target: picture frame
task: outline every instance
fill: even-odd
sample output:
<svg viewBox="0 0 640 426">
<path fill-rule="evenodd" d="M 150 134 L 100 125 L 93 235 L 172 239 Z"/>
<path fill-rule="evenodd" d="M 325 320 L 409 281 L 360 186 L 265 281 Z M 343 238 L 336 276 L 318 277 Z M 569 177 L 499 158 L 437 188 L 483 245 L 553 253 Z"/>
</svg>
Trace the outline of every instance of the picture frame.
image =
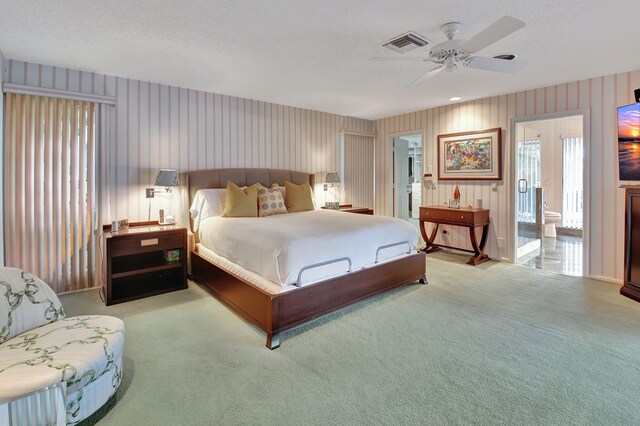
<svg viewBox="0 0 640 426">
<path fill-rule="evenodd" d="M 485 130 L 438 135 L 438 180 L 502 180 L 502 128 L 499 127 Z"/>
</svg>

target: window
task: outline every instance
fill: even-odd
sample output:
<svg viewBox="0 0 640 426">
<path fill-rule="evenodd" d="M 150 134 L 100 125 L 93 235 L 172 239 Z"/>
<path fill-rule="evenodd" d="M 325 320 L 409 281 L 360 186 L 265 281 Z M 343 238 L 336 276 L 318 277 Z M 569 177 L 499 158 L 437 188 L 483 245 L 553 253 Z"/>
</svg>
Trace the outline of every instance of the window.
<svg viewBox="0 0 640 426">
<path fill-rule="evenodd" d="M 583 139 L 581 136 L 573 137 L 566 137 L 562 136 L 563 156 L 563 227 L 568 228 L 579 229 L 583 229 Z"/>
<path fill-rule="evenodd" d="M 93 287 L 96 262 L 95 230 L 97 226 L 96 215 L 96 187 L 95 104 L 89 102 L 7 93 L 6 99 L 5 146 L 4 168 L 5 172 L 5 265 L 23 269 L 40 277 L 57 292 Z"/>
</svg>

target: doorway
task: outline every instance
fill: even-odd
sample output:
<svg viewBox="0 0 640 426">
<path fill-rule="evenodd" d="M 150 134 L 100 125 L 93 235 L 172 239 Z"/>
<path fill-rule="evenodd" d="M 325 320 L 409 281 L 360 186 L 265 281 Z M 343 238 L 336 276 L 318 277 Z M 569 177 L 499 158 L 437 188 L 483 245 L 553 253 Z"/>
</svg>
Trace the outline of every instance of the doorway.
<svg viewBox="0 0 640 426">
<path fill-rule="evenodd" d="M 423 166 L 423 161 L 422 152 L 423 142 L 422 133 L 412 134 L 393 137 L 394 167 L 394 216 L 401 219 L 409 221 L 417 228 L 419 228 L 419 209 L 422 199 L 422 188 L 421 181 Z"/>
<path fill-rule="evenodd" d="M 585 169 L 585 123 L 583 113 L 561 117 L 523 120 L 515 123 L 514 151 L 515 203 L 514 227 L 516 231 L 515 259 L 518 264 L 567 275 L 584 276 L 584 260 L 585 198 L 586 194 L 584 181 Z"/>
</svg>

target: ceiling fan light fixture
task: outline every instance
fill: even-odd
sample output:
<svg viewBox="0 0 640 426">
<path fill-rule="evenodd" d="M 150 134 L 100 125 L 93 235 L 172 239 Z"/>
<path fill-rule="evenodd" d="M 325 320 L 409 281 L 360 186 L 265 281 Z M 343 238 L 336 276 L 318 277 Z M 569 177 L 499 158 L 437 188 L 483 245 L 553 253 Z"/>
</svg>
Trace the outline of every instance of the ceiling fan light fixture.
<svg viewBox="0 0 640 426">
<path fill-rule="evenodd" d="M 444 66 L 445 71 L 453 71 L 457 68 L 457 64 L 456 66 L 453 55 L 447 58 L 447 59 Z"/>
</svg>

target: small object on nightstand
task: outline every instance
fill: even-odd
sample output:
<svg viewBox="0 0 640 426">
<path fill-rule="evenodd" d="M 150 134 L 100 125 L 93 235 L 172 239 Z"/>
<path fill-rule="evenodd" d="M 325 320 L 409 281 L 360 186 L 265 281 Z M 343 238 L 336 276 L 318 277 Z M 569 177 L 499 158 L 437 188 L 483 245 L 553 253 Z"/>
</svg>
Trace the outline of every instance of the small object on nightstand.
<svg viewBox="0 0 640 426">
<path fill-rule="evenodd" d="M 325 202 L 325 209 L 339 210 L 340 208 L 340 203 L 338 202 Z"/>
<path fill-rule="evenodd" d="M 164 211 L 165 210 L 161 209 L 159 211 L 159 223 L 162 224 L 165 222 Z"/>
<path fill-rule="evenodd" d="M 164 257 L 167 262 L 171 262 L 178 261 L 182 258 L 181 257 L 180 255 L 181 251 L 180 249 L 176 249 L 174 250 L 165 250 L 164 253 Z"/>
</svg>

